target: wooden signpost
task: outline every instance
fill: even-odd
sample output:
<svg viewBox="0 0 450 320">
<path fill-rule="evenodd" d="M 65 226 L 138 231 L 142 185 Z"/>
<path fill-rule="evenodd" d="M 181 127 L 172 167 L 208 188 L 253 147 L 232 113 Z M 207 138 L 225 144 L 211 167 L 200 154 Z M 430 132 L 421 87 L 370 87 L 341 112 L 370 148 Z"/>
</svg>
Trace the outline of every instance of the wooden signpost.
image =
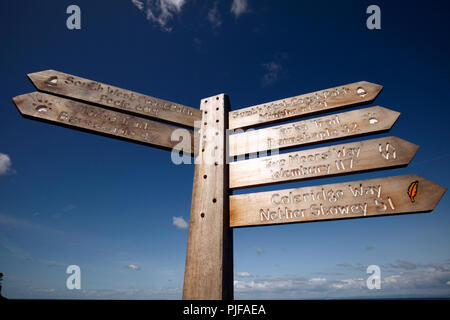
<svg viewBox="0 0 450 320">
<path fill-rule="evenodd" d="M 297 118 L 373 101 L 381 90 L 382 86 L 364 81 L 267 103 L 229 112 L 230 103 L 227 95 L 222 94 L 201 100 L 200 110 L 56 71 L 48 70 L 27 75 L 39 91 L 12 98 L 20 113 L 25 117 L 167 149 L 179 150 L 195 155 L 195 165 L 183 294 L 183 299 L 233 299 L 233 242 L 232 227 L 256 226 L 424 212 L 433 210 L 447 189 L 415 174 L 385 178 L 236 195 L 230 195 L 230 189 L 318 178 L 386 168 L 406 166 L 418 150 L 418 146 L 394 136 L 342 144 L 268 156 L 264 156 L 264 152 L 306 145 L 390 130 L 400 113 L 378 106 L 344 112 L 244 132 L 237 130 L 229 137 L 227 129 L 249 128 Z M 198 134 L 188 130 L 186 141 L 171 140 L 177 126 L 200 130 Z M 259 158 L 231 162 L 228 166 L 227 161 L 231 157 L 259 153 Z"/>
</svg>

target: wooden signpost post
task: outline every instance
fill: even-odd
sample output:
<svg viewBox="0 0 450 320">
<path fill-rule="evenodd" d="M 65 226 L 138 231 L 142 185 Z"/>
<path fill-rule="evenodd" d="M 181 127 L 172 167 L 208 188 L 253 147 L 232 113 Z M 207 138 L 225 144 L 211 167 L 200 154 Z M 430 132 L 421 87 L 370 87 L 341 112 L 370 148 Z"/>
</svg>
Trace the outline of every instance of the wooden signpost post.
<svg viewBox="0 0 450 320">
<path fill-rule="evenodd" d="M 363 81 L 228 112 L 230 105 L 228 96 L 223 94 L 201 100 L 200 110 L 53 70 L 48 70 L 27 75 L 39 91 L 12 98 L 20 113 L 25 117 L 166 149 L 178 150 L 195 155 L 195 164 L 183 293 L 183 299 L 191 300 L 208 299 L 233 299 L 233 241 L 232 228 L 239 227 L 391 215 L 432 211 L 447 189 L 415 174 L 367 180 L 237 195 L 230 195 L 230 189 L 318 178 L 386 168 L 406 166 L 418 150 L 418 146 L 394 136 L 342 144 L 268 156 L 264 156 L 264 152 L 312 144 L 390 130 L 400 113 L 378 106 L 338 113 L 245 132 L 241 129 L 270 124 L 279 121 L 293 120 L 299 117 L 372 102 L 381 91 L 382 86 Z M 173 134 L 179 126 L 199 131 L 187 131 L 186 141 L 173 141 Z M 232 162 L 228 165 L 229 158 L 258 153 L 260 158 Z M 240 129 L 228 136 L 228 129 Z"/>
<path fill-rule="evenodd" d="M 226 162 L 225 132 L 227 125 L 227 115 L 229 107 L 229 100 L 227 95 L 222 94 L 212 97 L 202 99 L 200 108 L 203 112 L 203 119 L 200 131 L 201 140 L 195 166 L 189 230 L 183 293 L 183 300 L 205 299 L 228 300 L 233 299 L 233 237 L 228 218 L 228 168 Z"/>
</svg>

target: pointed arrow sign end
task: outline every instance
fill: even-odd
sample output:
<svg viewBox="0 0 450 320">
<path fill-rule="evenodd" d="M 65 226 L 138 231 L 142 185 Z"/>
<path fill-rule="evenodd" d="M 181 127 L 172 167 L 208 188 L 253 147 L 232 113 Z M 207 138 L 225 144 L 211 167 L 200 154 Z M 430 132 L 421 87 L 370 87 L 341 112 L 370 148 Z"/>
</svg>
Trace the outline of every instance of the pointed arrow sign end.
<svg viewBox="0 0 450 320">
<path fill-rule="evenodd" d="M 46 70 L 27 74 L 27 76 L 36 89 L 42 91 L 47 91 L 53 87 L 56 87 L 58 81 L 58 77 L 56 75 L 58 72 L 54 70 L 50 69 Z"/>
<path fill-rule="evenodd" d="M 26 98 L 26 96 L 29 94 L 24 94 L 12 98 L 12 100 L 14 104 L 18 110 L 21 115 L 23 115 L 24 114 L 23 110 L 24 105 L 23 103 Z"/>
<path fill-rule="evenodd" d="M 370 102 L 371 101 L 375 100 L 375 99 L 381 92 L 383 88 L 383 86 L 381 85 L 366 81 L 362 81 L 358 83 L 358 86 L 356 90 L 356 93 L 362 97 L 364 101 Z"/>
<path fill-rule="evenodd" d="M 402 113 L 380 106 L 376 106 L 368 109 L 370 109 L 375 110 L 375 114 L 378 114 L 379 118 L 381 115 L 381 118 L 376 119 L 379 121 L 384 121 L 386 127 L 385 128 L 386 130 L 390 130 L 394 125 L 398 119 L 401 114 Z"/>
<path fill-rule="evenodd" d="M 434 210 L 447 190 L 447 188 L 427 179 L 424 178 L 416 174 L 411 174 L 411 183 L 408 189 L 408 195 L 411 199 L 412 202 L 415 202 L 414 195 L 415 197 L 414 191 L 418 197 L 421 193 L 424 194 L 423 202 L 423 211 L 430 211 Z M 416 190 L 414 190 L 414 185 L 416 182 Z"/>
<path fill-rule="evenodd" d="M 401 145 L 406 151 L 407 159 L 407 163 L 409 164 L 417 152 L 420 147 L 419 145 L 412 143 L 406 140 L 402 139 L 394 136 L 389 138 L 395 141 L 397 145 Z"/>
<path fill-rule="evenodd" d="M 14 97 L 12 100 L 18 110 L 22 116 L 33 116 L 47 110 L 49 108 L 47 99 L 46 98 L 46 94 L 35 92 L 24 94 Z"/>
</svg>

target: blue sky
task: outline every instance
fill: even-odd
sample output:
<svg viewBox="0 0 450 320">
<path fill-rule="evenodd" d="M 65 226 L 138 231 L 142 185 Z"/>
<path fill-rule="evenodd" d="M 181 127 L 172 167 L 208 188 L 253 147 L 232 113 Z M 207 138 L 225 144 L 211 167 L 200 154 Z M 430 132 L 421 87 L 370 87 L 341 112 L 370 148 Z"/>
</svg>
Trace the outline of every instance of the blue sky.
<svg viewBox="0 0 450 320">
<path fill-rule="evenodd" d="M 378 134 L 372 137 L 394 135 L 422 146 L 407 168 L 240 190 L 236 194 L 414 173 L 448 187 L 450 174 L 448 87 L 450 82 L 448 1 L 380 1 L 203 1 L 199 0 L 121 1 L 20 1 L 1 1 L 0 118 L 0 271 L 4 273 L 3 294 L 9 298 L 181 299 L 188 228 L 182 223 L 189 220 L 193 165 L 172 165 L 169 152 L 37 122 L 22 118 L 11 101 L 12 97 L 35 90 L 25 75 L 31 72 L 53 69 L 198 108 L 201 98 L 221 93 L 229 93 L 233 110 L 256 104 L 363 80 L 385 85 L 383 91 L 372 105 L 380 105 L 403 113 L 390 133 Z M 285 299 L 372 297 L 450 297 L 450 202 L 446 193 L 433 213 L 237 229 L 234 233 L 235 298 L 262 298 Z M 381 290 L 368 290 L 365 285 L 367 265 L 380 265 L 382 276 Z M 80 265 L 82 290 L 67 290 L 65 268 L 72 264 Z M 72 4 L 79 5 L 82 15 L 81 30 L 68 30 L 66 8 Z M 381 30 L 368 30 L 366 8 L 375 3 L 381 8 Z"/>
</svg>

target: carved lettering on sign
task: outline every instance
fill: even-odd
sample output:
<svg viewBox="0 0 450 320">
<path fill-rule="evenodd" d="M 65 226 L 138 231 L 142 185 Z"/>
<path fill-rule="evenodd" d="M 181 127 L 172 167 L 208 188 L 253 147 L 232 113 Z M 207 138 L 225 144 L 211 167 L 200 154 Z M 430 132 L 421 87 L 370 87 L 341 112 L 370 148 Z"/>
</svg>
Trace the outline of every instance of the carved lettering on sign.
<svg viewBox="0 0 450 320">
<path fill-rule="evenodd" d="M 238 161 L 230 163 L 230 188 L 236 188 L 264 184 L 268 184 L 326 176 L 346 174 L 368 170 L 407 165 L 416 153 L 418 146 L 407 141 L 394 137 L 381 138 L 314 149 L 276 155 L 267 157 Z"/>
<path fill-rule="evenodd" d="M 439 201 L 446 189 L 443 187 L 416 175 L 406 175 L 393 177 L 344 183 L 333 184 L 311 187 L 235 195 L 230 197 L 230 223 L 231 227 L 313 221 L 393 214 L 431 211 Z M 417 192 L 417 185 L 421 185 L 421 192 Z M 413 202 L 411 197 L 415 197 Z"/>
<path fill-rule="evenodd" d="M 230 123 L 229 128 L 234 129 L 248 127 L 304 115 L 329 110 L 340 107 L 372 101 L 378 95 L 383 86 L 363 81 L 359 82 L 306 94 L 248 107 L 230 112 L 229 119 Z"/>
<path fill-rule="evenodd" d="M 230 156 L 237 156 L 269 150 L 286 148 L 301 145 L 337 139 L 390 129 L 397 119 L 400 113 L 381 107 L 377 106 L 368 108 L 345 112 L 333 115 L 290 123 L 241 133 L 234 134 L 229 137 L 230 145 Z M 385 154 L 390 152 L 394 156 L 395 151 L 388 147 L 379 152 Z"/>
<path fill-rule="evenodd" d="M 40 90 L 46 92 L 77 99 L 91 103 L 98 104 L 111 108 L 146 116 L 173 123 L 186 127 L 194 127 L 194 123 L 201 120 L 201 114 L 200 110 L 179 104 L 131 91 L 64 73 L 52 70 L 48 70 L 29 74 L 28 76 L 35 86 Z"/>
</svg>

